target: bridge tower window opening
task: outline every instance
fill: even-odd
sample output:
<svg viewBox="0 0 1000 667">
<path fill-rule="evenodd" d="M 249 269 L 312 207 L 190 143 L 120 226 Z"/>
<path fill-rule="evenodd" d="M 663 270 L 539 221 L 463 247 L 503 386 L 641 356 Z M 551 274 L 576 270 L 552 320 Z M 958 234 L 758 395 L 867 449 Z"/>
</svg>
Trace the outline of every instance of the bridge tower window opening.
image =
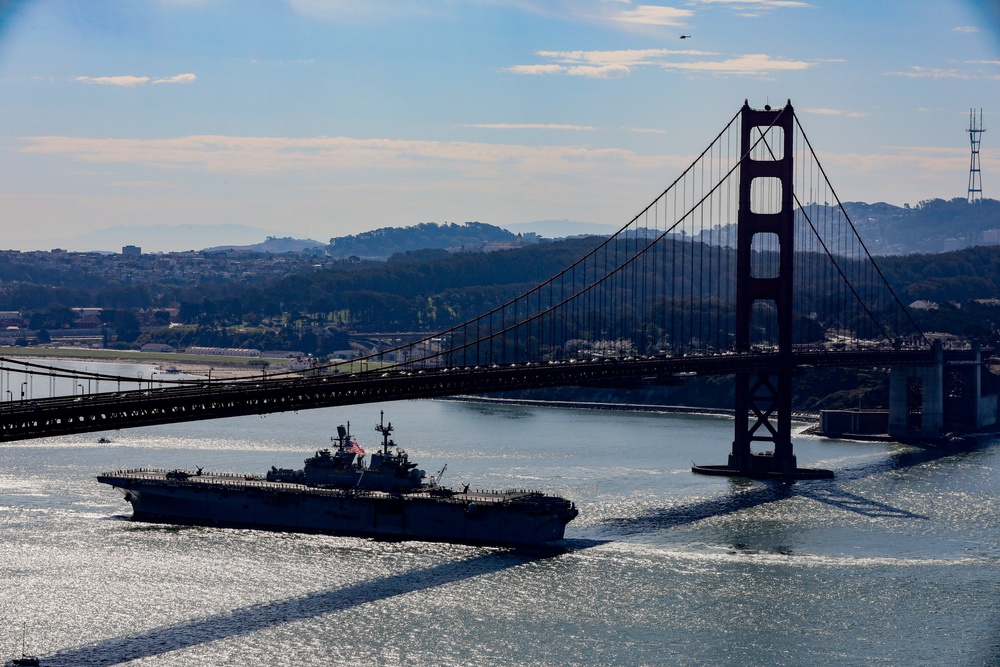
<svg viewBox="0 0 1000 667">
<path fill-rule="evenodd" d="M 757 177 L 751 182 L 750 199 L 751 212 L 756 214 L 773 215 L 781 213 L 783 206 L 783 189 L 781 179 L 774 177 Z"/>
<path fill-rule="evenodd" d="M 750 138 L 752 145 L 749 155 L 750 159 L 756 162 L 773 162 L 782 161 L 785 156 L 785 135 L 783 126 L 778 125 L 758 125 L 751 128 Z"/>
</svg>

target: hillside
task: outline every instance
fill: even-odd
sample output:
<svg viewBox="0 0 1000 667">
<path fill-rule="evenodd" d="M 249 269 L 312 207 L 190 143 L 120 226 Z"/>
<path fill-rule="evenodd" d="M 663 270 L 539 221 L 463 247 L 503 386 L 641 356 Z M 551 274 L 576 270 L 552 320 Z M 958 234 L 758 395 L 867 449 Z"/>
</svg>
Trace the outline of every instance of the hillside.
<svg viewBox="0 0 1000 667">
<path fill-rule="evenodd" d="M 406 227 L 385 227 L 355 235 L 331 238 L 327 250 L 330 256 L 337 258 L 357 257 L 364 259 L 386 259 L 396 254 L 429 249 L 441 249 L 453 251 L 474 251 L 512 248 L 522 244 L 522 236 L 496 226 L 478 222 L 467 222 L 463 224 L 447 223 L 441 224 L 428 222 Z M 536 235 L 530 235 L 533 240 Z"/>
<path fill-rule="evenodd" d="M 938 253 L 983 245 L 1000 245 L 1000 201 L 989 199 L 970 205 L 963 197 L 950 200 L 934 199 L 923 201 L 914 206 L 896 206 L 886 203 L 846 202 L 844 208 L 871 253 L 878 255 L 905 255 L 917 253 Z M 438 224 L 429 222 L 406 227 L 386 227 L 354 235 L 332 238 L 326 252 L 335 258 L 385 259 L 395 254 L 430 249 L 440 249 L 452 252 L 506 249 L 516 248 L 539 239 L 536 233 L 515 234 L 506 229 L 485 223 L 475 222 Z M 545 235 L 551 238 L 570 235 L 563 231 L 587 229 L 579 223 L 566 223 L 561 227 L 556 226 L 556 221 L 549 221 L 551 233 Z M 832 207 L 821 207 L 814 214 L 817 218 L 836 217 L 839 213 Z M 614 229 L 591 226 L 593 232 L 610 235 Z"/>
<path fill-rule="evenodd" d="M 267 253 L 301 253 L 322 250 L 325 246 L 320 242 L 309 239 L 297 239 L 289 237 L 278 238 L 270 235 L 264 242 L 246 245 L 227 245 L 205 248 L 203 252 L 239 251 Z"/>
<path fill-rule="evenodd" d="M 982 245 L 1000 245 L 1000 201 L 989 198 L 971 205 L 963 197 L 948 201 L 937 199 L 922 201 L 914 207 L 899 207 L 884 203 L 846 202 L 844 208 L 870 251 L 875 254 L 888 255 L 899 255 L 915 253 L 936 253 Z"/>
</svg>

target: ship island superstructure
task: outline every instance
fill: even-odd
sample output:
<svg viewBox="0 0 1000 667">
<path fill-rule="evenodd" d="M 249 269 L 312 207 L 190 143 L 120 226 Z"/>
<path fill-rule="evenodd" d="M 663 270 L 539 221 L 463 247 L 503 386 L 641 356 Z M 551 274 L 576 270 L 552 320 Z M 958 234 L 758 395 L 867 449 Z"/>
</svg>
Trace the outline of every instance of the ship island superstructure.
<svg viewBox="0 0 1000 667">
<path fill-rule="evenodd" d="M 392 423 L 386 424 L 383 417 L 375 429 L 382 435 L 382 449 L 368 456 L 346 427 L 340 425 L 332 448 L 320 450 L 306 461 L 302 471 L 272 467 L 264 476 L 177 470 L 137 469 L 103 473 L 96 480 L 121 490 L 133 509 L 133 520 L 167 523 L 253 528 L 273 530 L 491 545 L 535 545 L 564 538 L 565 525 L 579 514 L 574 504 L 564 498 L 526 490 L 487 491 L 446 488 L 439 483 L 444 470 L 429 479 L 391 439 Z"/>
</svg>

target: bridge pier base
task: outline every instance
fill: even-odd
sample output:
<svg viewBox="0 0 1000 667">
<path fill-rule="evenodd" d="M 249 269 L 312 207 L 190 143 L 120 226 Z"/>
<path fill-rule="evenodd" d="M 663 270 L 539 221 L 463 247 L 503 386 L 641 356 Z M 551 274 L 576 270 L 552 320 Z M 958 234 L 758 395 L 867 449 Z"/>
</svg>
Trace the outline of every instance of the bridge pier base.
<svg viewBox="0 0 1000 667">
<path fill-rule="evenodd" d="M 731 455 L 728 465 L 696 465 L 692 467 L 692 472 L 696 474 L 715 476 L 740 477 L 752 479 L 761 479 L 779 481 L 789 481 L 833 478 L 834 474 L 831 470 L 812 468 L 799 468 L 796 464 L 795 457 L 781 458 L 766 453 L 762 454 L 758 453 L 743 457 L 735 457 Z"/>
<path fill-rule="evenodd" d="M 692 472 L 697 474 L 783 481 L 830 478 L 834 476 L 832 471 L 798 467 L 791 440 L 791 368 L 790 363 L 783 371 L 753 375 L 745 373 L 737 374 L 735 429 L 735 437 L 727 465 L 692 466 Z M 765 452 L 753 452 L 751 443 L 756 442 L 772 443 L 773 449 Z"/>
</svg>

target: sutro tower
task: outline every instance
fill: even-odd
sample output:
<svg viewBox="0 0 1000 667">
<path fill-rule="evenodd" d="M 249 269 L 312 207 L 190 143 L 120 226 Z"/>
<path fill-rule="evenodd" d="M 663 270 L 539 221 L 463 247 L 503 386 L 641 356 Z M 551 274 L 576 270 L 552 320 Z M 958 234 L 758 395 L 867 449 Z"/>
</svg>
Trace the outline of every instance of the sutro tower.
<svg viewBox="0 0 1000 667">
<path fill-rule="evenodd" d="M 968 202 L 973 203 L 978 201 L 982 202 L 982 188 L 980 164 L 980 149 L 981 135 L 985 130 L 982 126 L 982 109 L 979 110 L 979 117 L 977 119 L 973 109 L 970 109 L 970 122 L 968 130 L 971 144 L 971 155 L 969 179 L 968 194 Z"/>
</svg>

